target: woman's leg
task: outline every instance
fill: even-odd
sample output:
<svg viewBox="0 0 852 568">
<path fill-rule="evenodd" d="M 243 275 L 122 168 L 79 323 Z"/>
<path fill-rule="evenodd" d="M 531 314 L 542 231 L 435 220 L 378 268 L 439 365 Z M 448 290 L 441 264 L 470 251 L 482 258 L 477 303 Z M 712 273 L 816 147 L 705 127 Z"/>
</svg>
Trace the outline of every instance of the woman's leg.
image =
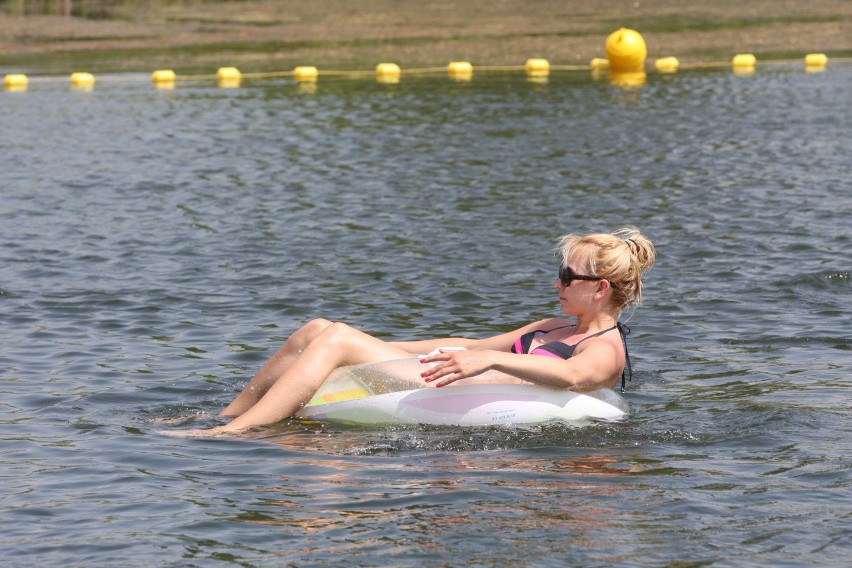
<svg viewBox="0 0 852 568">
<path fill-rule="evenodd" d="M 330 323 L 310 340 L 301 352 L 291 360 L 277 380 L 273 381 L 264 395 L 252 406 L 226 426 L 215 428 L 215 432 L 234 432 L 253 426 L 273 423 L 293 415 L 313 396 L 332 371 L 338 367 L 412 357 L 409 352 L 341 323 Z"/>
<path fill-rule="evenodd" d="M 263 396 L 275 382 L 293 363 L 299 354 L 303 352 L 313 339 L 333 323 L 324 319 L 315 319 L 308 322 L 291 335 L 276 352 L 273 356 L 268 359 L 242 391 L 219 415 L 226 416 L 240 416 L 262 398 Z"/>
</svg>

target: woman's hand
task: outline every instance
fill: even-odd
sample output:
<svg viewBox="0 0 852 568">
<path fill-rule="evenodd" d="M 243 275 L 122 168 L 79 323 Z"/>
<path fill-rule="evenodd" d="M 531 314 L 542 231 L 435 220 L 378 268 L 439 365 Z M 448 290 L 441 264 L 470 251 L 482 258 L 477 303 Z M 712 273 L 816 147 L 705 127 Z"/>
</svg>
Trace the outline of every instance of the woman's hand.
<svg viewBox="0 0 852 568">
<path fill-rule="evenodd" d="M 158 433 L 166 436 L 175 437 L 198 438 L 205 437 L 219 437 L 231 434 L 235 434 L 236 432 L 227 430 L 225 425 L 208 429 L 173 430 L 160 430 Z"/>
<path fill-rule="evenodd" d="M 442 387 L 462 379 L 478 375 L 492 368 L 494 361 L 490 351 L 479 351 L 446 349 L 440 349 L 438 353 L 422 358 L 420 362 L 426 364 L 433 363 L 437 364 L 421 374 L 427 383 L 438 381 L 435 386 Z"/>
</svg>

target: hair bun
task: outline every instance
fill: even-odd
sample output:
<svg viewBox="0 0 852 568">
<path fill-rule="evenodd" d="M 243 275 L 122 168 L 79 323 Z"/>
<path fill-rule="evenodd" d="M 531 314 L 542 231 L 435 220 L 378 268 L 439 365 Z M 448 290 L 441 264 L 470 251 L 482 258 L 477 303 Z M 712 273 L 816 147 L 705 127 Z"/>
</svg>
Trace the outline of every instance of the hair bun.
<svg viewBox="0 0 852 568">
<path fill-rule="evenodd" d="M 656 255 L 655 249 L 652 243 L 641 234 L 639 230 L 633 227 L 627 227 L 612 233 L 623 240 L 628 248 L 631 254 L 639 264 L 640 271 L 644 272 L 654 264 Z"/>
</svg>

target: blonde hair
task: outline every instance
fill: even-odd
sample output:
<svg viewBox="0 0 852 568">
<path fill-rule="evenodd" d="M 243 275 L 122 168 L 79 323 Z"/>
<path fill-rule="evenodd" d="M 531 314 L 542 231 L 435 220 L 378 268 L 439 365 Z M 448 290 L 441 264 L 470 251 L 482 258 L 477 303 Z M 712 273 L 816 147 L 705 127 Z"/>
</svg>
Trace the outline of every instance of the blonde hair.
<svg viewBox="0 0 852 568">
<path fill-rule="evenodd" d="M 651 241 L 642 235 L 638 229 L 631 227 L 626 227 L 612 233 L 594 233 L 586 235 L 569 234 L 560 238 L 556 249 L 564 268 L 572 260 L 582 261 L 583 274 L 596 276 L 609 281 L 612 286 L 612 301 L 619 312 L 630 305 L 642 303 L 642 274 L 655 263 L 656 251 Z"/>
</svg>

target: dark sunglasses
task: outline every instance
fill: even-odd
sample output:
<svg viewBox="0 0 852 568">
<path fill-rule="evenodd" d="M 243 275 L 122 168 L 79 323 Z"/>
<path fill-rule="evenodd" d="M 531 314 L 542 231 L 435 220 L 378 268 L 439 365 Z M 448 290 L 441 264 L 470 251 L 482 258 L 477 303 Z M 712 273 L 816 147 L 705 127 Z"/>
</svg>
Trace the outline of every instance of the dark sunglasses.
<svg viewBox="0 0 852 568">
<path fill-rule="evenodd" d="M 570 267 L 561 267 L 559 271 L 559 279 L 562 286 L 567 287 L 575 280 L 597 281 L 604 280 L 603 278 L 592 276 L 575 274 Z"/>
</svg>

